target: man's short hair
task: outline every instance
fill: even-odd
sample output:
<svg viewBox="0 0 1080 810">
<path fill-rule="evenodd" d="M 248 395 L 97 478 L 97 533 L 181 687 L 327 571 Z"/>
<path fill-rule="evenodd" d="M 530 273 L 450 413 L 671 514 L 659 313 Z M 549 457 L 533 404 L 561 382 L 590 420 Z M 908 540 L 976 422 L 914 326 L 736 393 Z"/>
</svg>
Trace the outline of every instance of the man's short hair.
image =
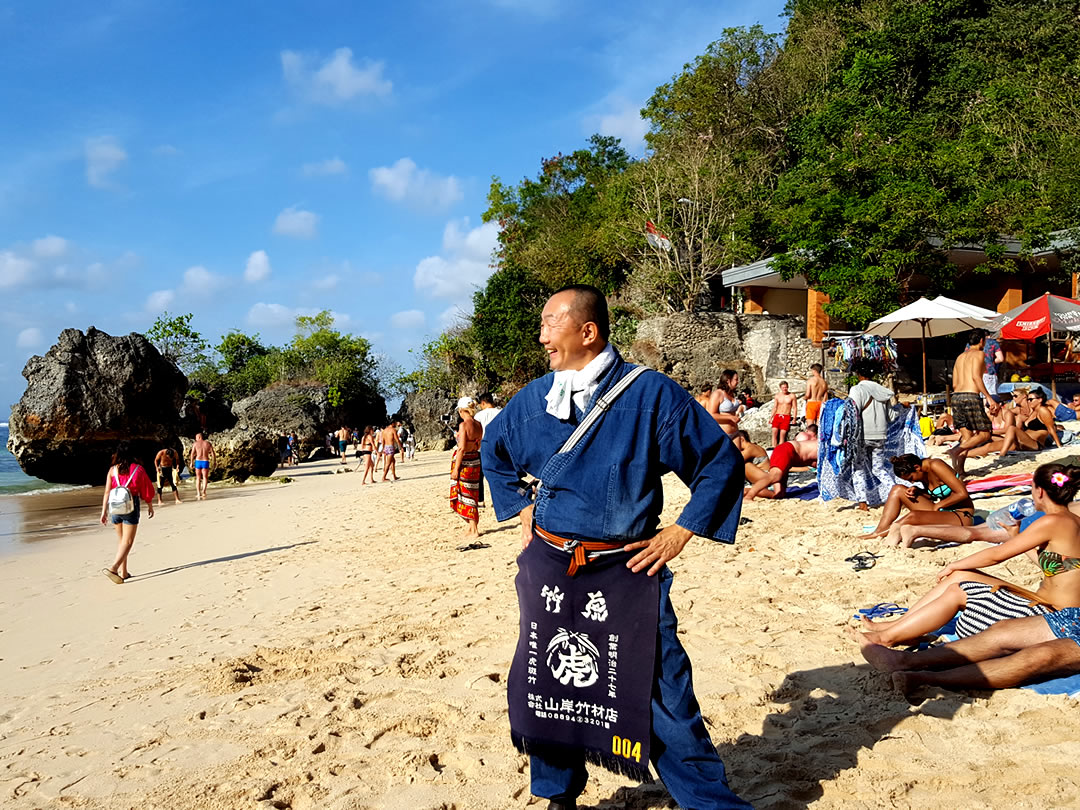
<svg viewBox="0 0 1080 810">
<path fill-rule="evenodd" d="M 495 405 L 494 395 L 490 392 L 485 392 L 480 394 L 477 401 L 482 404 L 487 404 L 493 406 Z"/>
<path fill-rule="evenodd" d="M 790 384 L 786 381 L 782 381 L 778 384 L 781 386 L 787 386 Z"/>
<path fill-rule="evenodd" d="M 971 330 L 968 337 L 967 344 L 970 346 L 975 346 L 987 337 L 987 331 L 980 328 L 976 328 Z"/>
<path fill-rule="evenodd" d="M 555 292 L 554 296 L 564 292 L 571 292 L 575 293 L 570 309 L 571 314 L 583 324 L 589 322 L 596 324 L 599 335 L 606 341 L 610 338 L 610 325 L 608 307 L 605 295 L 597 287 L 581 284 L 566 285 Z"/>
<path fill-rule="evenodd" d="M 811 370 L 819 373 L 820 374 L 823 370 L 823 366 L 819 363 L 815 363 L 810 366 Z"/>
</svg>

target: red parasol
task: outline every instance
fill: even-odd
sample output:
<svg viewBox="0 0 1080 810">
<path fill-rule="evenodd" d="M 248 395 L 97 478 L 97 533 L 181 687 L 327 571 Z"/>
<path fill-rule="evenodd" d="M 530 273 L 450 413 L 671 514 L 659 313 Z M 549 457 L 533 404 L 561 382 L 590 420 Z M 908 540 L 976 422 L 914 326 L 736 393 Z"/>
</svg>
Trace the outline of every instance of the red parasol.
<svg viewBox="0 0 1080 810">
<path fill-rule="evenodd" d="M 997 317 L 987 328 L 992 331 L 1000 331 L 1002 338 L 1007 339 L 1033 340 L 1037 337 L 1053 331 L 1068 330 L 1075 331 L 1080 330 L 1080 301 L 1045 293 L 1035 299 L 1025 303 Z M 1053 372 L 1053 357 L 1051 351 L 1050 356 L 1052 394 L 1056 397 L 1056 385 Z"/>
</svg>

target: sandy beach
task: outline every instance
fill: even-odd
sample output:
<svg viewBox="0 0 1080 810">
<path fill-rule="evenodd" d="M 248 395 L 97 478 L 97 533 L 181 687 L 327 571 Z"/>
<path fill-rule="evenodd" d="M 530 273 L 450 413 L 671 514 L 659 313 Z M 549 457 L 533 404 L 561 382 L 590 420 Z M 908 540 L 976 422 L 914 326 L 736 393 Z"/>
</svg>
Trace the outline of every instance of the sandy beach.
<svg viewBox="0 0 1080 810">
<path fill-rule="evenodd" d="M 462 524 L 447 505 L 449 454 L 427 453 L 400 467 L 401 481 L 360 488 L 358 474 L 335 474 L 336 461 L 302 466 L 290 484 L 259 483 L 199 503 L 167 504 L 141 525 L 130 565 L 137 578 L 117 587 L 99 573 L 114 551 L 114 533 L 101 527 L 34 543 L 0 558 L 0 803 L 10 808 L 380 808 L 419 810 L 547 806 L 528 795 L 527 761 L 510 746 L 504 683 L 516 636 L 516 522 L 496 525 L 489 509 L 481 517 L 485 548 L 459 551 Z M 937 569 L 966 550 L 889 550 L 873 569 L 857 573 L 843 559 L 873 543 L 857 537 L 868 518 L 848 504 L 794 501 L 748 503 L 738 544 L 728 547 L 697 538 L 675 562 L 673 596 L 704 714 L 736 790 L 760 808 L 1074 807 L 1080 787 L 1076 701 L 1022 690 L 966 694 L 937 692 L 914 708 L 865 665 L 843 631 L 855 608 L 887 600 L 909 605 L 931 585 Z M 581 806 L 593 808 L 673 807 L 661 786 L 635 784 L 595 768 Z M 1039 581 L 1036 567 L 1021 559 L 1002 566 L 1004 576 L 1028 586 Z M 665 522 L 672 521 L 689 493 L 677 479 L 668 477 Z M 1034 470 L 1035 456 L 1019 455 L 1002 467 L 987 459 L 970 465 L 1005 473 Z M 979 501 L 979 509 L 994 508 L 1009 499 Z M 1068 454 L 1069 449 L 1042 454 L 1039 462 Z"/>
</svg>

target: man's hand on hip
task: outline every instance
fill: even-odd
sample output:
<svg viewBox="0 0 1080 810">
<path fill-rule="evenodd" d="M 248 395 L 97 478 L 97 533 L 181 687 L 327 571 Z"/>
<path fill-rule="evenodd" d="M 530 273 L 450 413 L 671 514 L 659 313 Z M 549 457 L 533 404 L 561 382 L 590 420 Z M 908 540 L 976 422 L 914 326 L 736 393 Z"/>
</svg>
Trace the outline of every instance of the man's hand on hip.
<svg viewBox="0 0 1080 810">
<path fill-rule="evenodd" d="M 678 525 L 673 525 L 663 529 L 649 540 L 638 541 L 624 546 L 624 550 L 629 551 L 640 549 L 642 550 L 627 562 L 627 566 L 636 574 L 649 566 L 647 576 L 653 576 L 669 561 L 679 554 L 693 535 L 692 532 Z"/>
<path fill-rule="evenodd" d="M 521 527 L 522 549 L 524 550 L 531 542 L 533 538 L 532 527 L 533 506 L 531 505 L 521 510 L 519 514 L 521 521 Z"/>
</svg>

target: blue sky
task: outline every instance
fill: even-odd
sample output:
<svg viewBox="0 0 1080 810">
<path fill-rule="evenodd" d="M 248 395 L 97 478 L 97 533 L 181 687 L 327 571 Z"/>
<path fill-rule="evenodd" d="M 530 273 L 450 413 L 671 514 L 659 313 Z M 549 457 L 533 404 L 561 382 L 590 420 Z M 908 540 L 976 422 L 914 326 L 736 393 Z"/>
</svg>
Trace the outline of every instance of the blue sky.
<svg viewBox="0 0 1080 810">
<path fill-rule="evenodd" d="M 0 410 L 22 396 L 24 360 L 47 350 L 62 328 L 95 326 L 116 335 L 145 330 L 163 310 L 194 313 L 193 325 L 213 343 L 233 327 L 278 344 L 290 339 L 294 316 L 330 308 L 340 329 L 370 338 L 376 351 L 411 370 L 411 349 L 436 335 L 469 307 L 472 293 L 488 277 L 496 231 L 480 222 L 492 174 L 512 182 L 535 174 L 542 157 L 579 148 L 593 131 L 621 137 L 632 154 L 642 154 L 645 127 L 637 112 L 652 92 L 730 26 L 760 22 L 770 31 L 782 30 L 782 2 L 684 4 L 669 10 L 648 2 L 593 3 L 564 0 L 467 0 L 381 4 L 111 0 L 90 4 L 42 1 L 7 4 L 0 0 L 0 364 Z"/>
</svg>

